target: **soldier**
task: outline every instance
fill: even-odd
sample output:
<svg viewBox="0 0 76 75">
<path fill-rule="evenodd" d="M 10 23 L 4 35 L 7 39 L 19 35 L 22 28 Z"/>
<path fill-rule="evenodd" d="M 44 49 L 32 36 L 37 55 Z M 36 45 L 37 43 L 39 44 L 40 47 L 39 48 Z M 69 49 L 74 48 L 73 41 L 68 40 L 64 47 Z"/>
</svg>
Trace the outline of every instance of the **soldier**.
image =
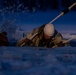
<svg viewBox="0 0 76 75">
<path fill-rule="evenodd" d="M 1 33 L 0 34 L 0 46 L 8 46 L 9 44 L 7 37 L 6 38 L 7 33 L 5 31 Z"/>
<path fill-rule="evenodd" d="M 61 46 L 64 46 L 63 41 L 64 39 L 63 38 L 62 35 L 59 32 L 58 33 L 53 24 L 50 24 L 50 23 L 49 24 L 46 24 L 42 26 L 33 30 L 33 31 L 27 34 L 27 36 L 24 39 L 19 40 L 16 45 L 16 46 L 36 46 L 36 47 L 46 47 L 47 48 L 61 47 Z M 37 34 L 35 35 L 35 34 Z M 33 37 L 32 36 L 33 36 Z M 31 38 L 32 37 L 32 38 Z"/>
</svg>

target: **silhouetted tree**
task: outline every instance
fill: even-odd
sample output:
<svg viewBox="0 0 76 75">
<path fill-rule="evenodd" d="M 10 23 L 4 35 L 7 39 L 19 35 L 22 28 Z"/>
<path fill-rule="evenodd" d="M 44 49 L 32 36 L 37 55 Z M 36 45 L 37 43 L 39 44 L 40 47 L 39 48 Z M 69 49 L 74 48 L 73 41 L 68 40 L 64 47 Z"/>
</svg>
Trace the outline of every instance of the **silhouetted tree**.
<svg viewBox="0 0 76 75">
<path fill-rule="evenodd" d="M 36 0 L 29 0 L 29 6 L 28 6 L 30 11 L 33 11 L 33 8 L 37 7 L 36 6 Z"/>
<path fill-rule="evenodd" d="M 71 0 L 62 0 L 62 6 L 65 7 L 65 8 L 70 6 L 71 4 Z"/>
<path fill-rule="evenodd" d="M 48 0 L 48 4 L 49 8 L 54 9 L 52 10 L 57 10 L 58 8 L 58 0 Z"/>
<path fill-rule="evenodd" d="M 39 0 L 40 8 L 42 10 L 44 6 L 44 0 Z"/>
<path fill-rule="evenodd" d="M 52 8 L 56 10 L 58 9 L 58 0 L 52 0 L 52 4 L 53 2 L 52 7 Z"/>
</svg>

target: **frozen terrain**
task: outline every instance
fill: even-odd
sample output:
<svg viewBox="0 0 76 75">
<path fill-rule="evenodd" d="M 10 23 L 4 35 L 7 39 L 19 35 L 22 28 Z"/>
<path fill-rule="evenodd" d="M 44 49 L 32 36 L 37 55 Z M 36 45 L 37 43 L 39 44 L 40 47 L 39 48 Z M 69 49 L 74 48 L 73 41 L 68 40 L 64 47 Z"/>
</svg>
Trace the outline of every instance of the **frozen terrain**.
<svg viewBox="0 0 76 75">
<path fill-rule="evenodd" d="M 61 48 L 51 49 L 47 48 L 49 49 L 34 47 L 1 47 L 0 50 L 0 75 L 76 75 L 76 48 L 72 47 L 65 47 Z"/>
</svg>

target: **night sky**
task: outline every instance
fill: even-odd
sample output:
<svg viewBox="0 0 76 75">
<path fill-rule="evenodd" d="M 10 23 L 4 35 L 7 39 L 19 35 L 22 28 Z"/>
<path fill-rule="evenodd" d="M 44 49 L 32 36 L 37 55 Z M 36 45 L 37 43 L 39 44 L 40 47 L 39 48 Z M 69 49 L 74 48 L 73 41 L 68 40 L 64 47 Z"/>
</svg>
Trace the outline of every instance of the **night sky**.
<svg viewBox="0 0 76 75">
<path fill-rule="evenodd" d="M 0 8 L 1 10 L 12 11 L 13 9 L 14 12 L 18 12 L 27 10 L 31 11 L 36 10 L 36 11 L 41 10 L 41 11 L 54 10 L 61 10 L 66 8 L 71 5 L 71 4 L 75 2 L 75 0 L 0 0 Z M 72 9 L 74 10 L 75 11 L 76 11 L 76 7 Z"/>
</svg>

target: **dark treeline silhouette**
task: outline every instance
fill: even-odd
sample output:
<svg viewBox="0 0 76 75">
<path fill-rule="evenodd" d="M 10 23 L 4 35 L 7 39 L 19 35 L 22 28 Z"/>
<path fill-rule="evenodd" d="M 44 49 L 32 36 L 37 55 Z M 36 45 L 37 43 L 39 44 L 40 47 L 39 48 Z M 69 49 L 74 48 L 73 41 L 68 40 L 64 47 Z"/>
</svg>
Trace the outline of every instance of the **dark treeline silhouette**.
<svg viewBox="0 0 76 75">
<path fill-rule="evenodd" d="M 71 0 L 62 0 L 62 2 L 61 2 L 63 7 L 67 7 L 71 5 Z"/>
<path fill-rule="evenodd" d="M 9 11 L 13 11 L 11 10 L 18 11 L 27 10 L 31 11 L 36 10 L 45 10 L 43 11 L 50 10 L 59 10 L 61 8 L 66 8 L 72 4 L 73 4 L 75 0 L 0 0 L 0 9 L 5 9 Z M 73 10 L 76 11 L 76 7 L 74 7 Z"/>
</svg>

